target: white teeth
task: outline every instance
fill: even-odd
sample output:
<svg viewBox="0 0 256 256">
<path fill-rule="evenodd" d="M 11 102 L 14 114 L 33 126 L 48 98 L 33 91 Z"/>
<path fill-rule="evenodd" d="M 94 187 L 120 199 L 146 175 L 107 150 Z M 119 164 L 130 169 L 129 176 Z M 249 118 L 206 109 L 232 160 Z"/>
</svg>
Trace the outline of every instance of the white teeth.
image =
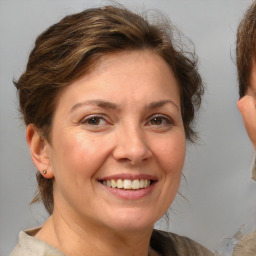
<svg viewBox="0 0 256 256">
<path fill-rule="evenodd" d="M 132 183 L 132 189 L 135 189 L 133 190 L 138 189 L 140 188 L 140 184 L 139 180 L 133 180 Z"/>
<path fill-rule="evenodd" d="M 119 179 L 117 181 L 117 188 L 123 188 L 123 180 Z"/>
<path fill-rule="evenodd" d="M 140 188 L 144 188 L 144 180 L 142 178 L 140 181 Z"/>
<path fill-rule="evenodd" d="M 125 180 L 120 179 L 114 180 L 116 179 L 112 179 L 110 180 L 103 180 L 103 184 L 109 187 L 121 189 L 131 190 L 131 189 L 135 190 L 149 187 L 150 185 L 150 180 L 144 179 L 138 179 L 134 180 L 124 179 Z"/>
<path fill-rule="evenodd" d="M 107 186 L 110 187 L 111 185 L 111 180 L 107 180 Z"/>
<path fill-rule="evenodd" d="M 132 181 L 127 179 L 125 179 L 123 183 L 124 190 L 125 189 L 131 189 L 132 187 Z"/>
<path fill-rule="evenodd" d="M 111 182 L 111 186 L 112 188 L 116 188 L 117 186 L 117 182 L 116 181 L 112 179 Z"/>
</svg>

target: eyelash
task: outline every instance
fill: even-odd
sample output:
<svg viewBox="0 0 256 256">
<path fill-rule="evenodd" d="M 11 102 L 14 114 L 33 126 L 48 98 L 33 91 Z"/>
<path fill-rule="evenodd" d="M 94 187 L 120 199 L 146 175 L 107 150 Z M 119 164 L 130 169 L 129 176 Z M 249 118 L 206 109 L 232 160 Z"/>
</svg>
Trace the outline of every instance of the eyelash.
<svg viewBox="0 0 256 256">
<path fill-rule="evenodd" d="M 149 121 L 147 122 L 150 123 L 151 123 L 151 125 L 156 126 L 165 126 L 172 125 L 174 124 L 173 120 L 168 117 L 164 115 L 158 114 L 151 116 Z M 152 124 L 151 122 L 155 119 L 159 119 L 161 120 L 161 124 Z M 163 121 L 164 123 L 164 124 L 162 123 Z"/>
<path fill-rule="evenodd" d="M 104 120 L 105 123 L 107 123 L 107 122 L 103 115 L 90 115 L 86 117 L 81 120 L 81 124 L 88 125 L 97 126 L 101 125 L 97 123 L 96 124 L 94 123 L 90 123 L 90 120 L 91 122 L 94 118 L 97 121 Z"/>
<path fill-rule="evenodd" d="M 164 115 L 160 114 L 156 114 L 151 116 L 150 117 L 146 123 L 146 126 L 151 126 L 157 129 L 166 128 L 168 128 L 174 125 L 174 123 L 172 119 Z M 94 129 L 99 129 L 104 127 L 105 125 L 110 124 L 104 115 L 98 114 L 94 114 L 96 115 L 91 115 L 87 116 L 81 120 L 81 124 L 84 125 L 88 126 Z M 158 124 L 154 123 L 153 124 L 154 120 L 158 122 L 161 121 Z"/>
</svg>

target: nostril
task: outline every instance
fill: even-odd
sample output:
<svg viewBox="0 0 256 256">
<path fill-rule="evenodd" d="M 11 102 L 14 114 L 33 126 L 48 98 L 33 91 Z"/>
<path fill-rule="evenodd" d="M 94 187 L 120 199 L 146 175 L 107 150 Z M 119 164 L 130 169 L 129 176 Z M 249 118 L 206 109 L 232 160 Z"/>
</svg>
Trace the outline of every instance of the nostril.
<svg viewBox="0 0 256 256">
<path fill-rule="evenodd" d="M 130 126 L 129 128 L 126 127 L 125 131 L 122 132 L 124 133 L 119 133 L 116 139 L 116 146 L 113 151 L 113 157 L 117 160 L 123 162 L 128 162 L 133 165 L 135 165 L 151 157 L 152 154 L 147 144 L 147 143 L 146 139 L 142 131 L 138 130 L 133 127 Z"/>
</svg>

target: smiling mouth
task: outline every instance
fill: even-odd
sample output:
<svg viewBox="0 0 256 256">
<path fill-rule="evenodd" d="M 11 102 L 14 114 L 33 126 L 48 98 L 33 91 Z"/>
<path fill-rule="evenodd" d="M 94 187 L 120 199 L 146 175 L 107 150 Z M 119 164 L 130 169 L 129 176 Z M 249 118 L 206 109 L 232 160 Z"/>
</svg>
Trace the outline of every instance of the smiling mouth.
<svg viewBox="0 0 256 256">
<path fill-rule="evenodd" d="M 105 180 L 101 181 L 102 184 L 107 186 L 108 187 L 120 189 L 127 190 L 135 190 L 144 189 L 150 186 L 153 182 L 153 180 L 145 179 L 137 179 L 133 180 L 127 179 L 112 179 L 110 180 Z"/>
</svg>

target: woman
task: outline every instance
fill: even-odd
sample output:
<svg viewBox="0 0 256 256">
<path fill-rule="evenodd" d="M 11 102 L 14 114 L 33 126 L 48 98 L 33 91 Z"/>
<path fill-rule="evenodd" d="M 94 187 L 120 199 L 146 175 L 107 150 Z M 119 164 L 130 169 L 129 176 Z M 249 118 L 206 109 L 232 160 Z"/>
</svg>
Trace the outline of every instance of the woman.
<svg viewBox="0 0 256 256">
<path fill-rule="evenodd" d="M 240 23 L 237 30 L 236 55 L 237 68 L 239 87 L 239 94 L 240 98 L 237 104 L 240 112 L 243 118 L 244 125 L 251 142 L 256 151 L 256 121 L 255 117 L 256 111 L 255 106 L 256 86 L 255 88 L 256 70 L 256 57 L 255 46 L 256 42 L 255 38 L 256 34 L 256 2 L 254 1 L 249 7 L 245 13 L 243 18 Z M 233 256 L 237 256 L 241 255 L 246 256 L 251 256 L 256 255 L 256 231 L 255 231 L 248 234 L 240 241 L 236 245 L 234 249 Z M 255 160 L 252 170 L 252 174 L 251 178 L 256 181 L 256 162 Z"/>
<path fill-rule="evenodd" d="M 183 255 L 212 255 L 209 251 L 190 239 L 173 234 L 153 230 L 154 223 L 165 213 L 173 201 L 178 189 L 185 156 L 186 140 L 193 141 L 196 136 L 191 124 L 194 117 L 194 109 L 199 107 L 203 89 L 201 79 L 193 55 L 185 54 L 172 37 L 172 28 L 165 22 L 161 25 L 152 25 L 143 18 L 122 7 L 107 6 L 102 8 L 91 9 L 66 17 L 58 23 L 52 26 L 38 37 L 29 58 L 26 71 L 15 84 L 18 90 L 21 110 L 27 127 L 26 135 L 32 158 L 38 170 L 37 178 L 39 193 L 34 201 L 41 199 L 50 215 L 45 224 L 40 228 L 20 233 L 19 243 L 11 256 L 22 255 Z"/>
</svg>

